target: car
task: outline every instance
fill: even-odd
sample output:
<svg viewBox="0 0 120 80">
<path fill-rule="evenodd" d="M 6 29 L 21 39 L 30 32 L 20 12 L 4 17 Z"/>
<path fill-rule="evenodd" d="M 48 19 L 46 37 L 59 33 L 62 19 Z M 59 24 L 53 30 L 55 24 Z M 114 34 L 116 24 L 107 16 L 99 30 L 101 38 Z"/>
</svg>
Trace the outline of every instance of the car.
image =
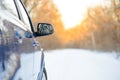
<svg viewBox="0 0 120 80">
<path fill-rule="evenodd" d="M 44 56 L 44 52 L 39 43 L 37 40 L 37 37 L 40 37 L 52 34 L 53 33 L 54 33 L 53 25 L 49 23 L 38 23 L 36 32 L 33 25 L 33 24 L 29 15 L 22 1 L 20 0 L 0 0 L 0 80 L 47 80 L 47 75 L 45 67 Z"/>
</svg>

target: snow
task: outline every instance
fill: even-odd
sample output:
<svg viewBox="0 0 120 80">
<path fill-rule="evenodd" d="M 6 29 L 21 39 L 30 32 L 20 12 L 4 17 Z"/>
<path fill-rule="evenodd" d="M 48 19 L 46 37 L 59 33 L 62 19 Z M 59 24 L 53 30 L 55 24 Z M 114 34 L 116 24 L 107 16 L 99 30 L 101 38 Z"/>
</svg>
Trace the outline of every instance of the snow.
<svg viewBox="0 0 120 80">
<path fill-rule="evenodd" d="M 57 50 L 49 51 L 45 51 L 45 66 L 47 71 L 48 79 L 49 80 L 120 80 L 120 60 L 118 57 L 116 60 L 116 53 L 114 52 L 100 52 L 87 50 L 77 49 L 64 49 L 62 50 Z M 40 60 L 41 52 L 37 52 L 34 54 L 22 54 L 21 57 L 21 67 L 18 71 L 14 79 L 15 80 L 20 80 L 18 79 L 27 80 L 34 80 L 37 78 L 37 74 L 40 70 Z"/>
<path fill-rule="evenodd" d="M 115 53 L 113 52 L 102 52 L 92 51 L 77 49 L 66 49 L 62 50 L 58 50 L 50 51 L 45 52 L 45 64 L 49 80 L 120 80 L 120 60 L 115 58 Z"/>
</svg>

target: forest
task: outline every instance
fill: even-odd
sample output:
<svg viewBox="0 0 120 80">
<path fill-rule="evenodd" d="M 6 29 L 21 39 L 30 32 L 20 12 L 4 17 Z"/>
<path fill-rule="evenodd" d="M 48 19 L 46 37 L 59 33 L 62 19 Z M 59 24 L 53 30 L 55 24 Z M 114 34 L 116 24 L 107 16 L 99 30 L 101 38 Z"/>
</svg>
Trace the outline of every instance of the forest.
<svg viewBox="0 0 120 80">
<path fill-rule="evenodd" d="M 118 0 L 106 0 L 106 1 L 111 4 L 105 6 L 99 5 L 95 7 L 89 7 L 87 11 L 87 13 L 83 21 L 78 25 L 70 29 L 66 30 L 62 21 L 60 12 L 59 11 L 57 7 L 53 2 L 52 0 L 23 0 L 24 3 L 32 19 L 35 30 L 36 29 L 37 24 L 41 22 L 45 22 L 50 23 L 54 26 L 54 29 L 55 31 L 53 35 L 42 37 L 38 38 L 39 41 L 42 47 L 47 50 L 55 49 L 68 48 L 76 48 L 93 50 L 106 51 L 113 51 L 120 52 L 120 1 Z"/>
</svg>

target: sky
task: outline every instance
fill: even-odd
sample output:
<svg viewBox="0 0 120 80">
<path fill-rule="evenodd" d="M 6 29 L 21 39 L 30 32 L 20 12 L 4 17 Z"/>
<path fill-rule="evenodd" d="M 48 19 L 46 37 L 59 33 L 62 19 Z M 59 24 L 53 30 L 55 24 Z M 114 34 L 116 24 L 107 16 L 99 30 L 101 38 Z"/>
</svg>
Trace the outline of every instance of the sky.
<svg viewBox="0 0 120 80">
<path fill-rule="evenodd" d="M 86 12 L 88 7 L 93 7 L 94 6 L 103 4 L 103 1 L 105 0 L 53 0 L 53 1 L 58 8 L 62 16 L 62 20 L 66 29 L 68 29 L 75 26 L 75 25 L 80 24 L 85 17 L 86 16 Z"/>
</svg>

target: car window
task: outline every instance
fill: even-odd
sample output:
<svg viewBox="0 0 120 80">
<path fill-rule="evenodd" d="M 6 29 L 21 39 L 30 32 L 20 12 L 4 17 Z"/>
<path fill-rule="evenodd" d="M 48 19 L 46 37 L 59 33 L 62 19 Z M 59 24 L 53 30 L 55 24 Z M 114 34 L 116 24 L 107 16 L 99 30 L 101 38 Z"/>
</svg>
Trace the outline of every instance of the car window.
<svg viewBox="0 0 120 80">
<path fill-rule="evenodd" d="M 19 27 L 25 30 L 26 32 L 27 30 L 31 31 L 30 24 L 28 19 L 27 14 L 24 9 L 20 1 L 21 0 L 10 0 L 12 1 L 6 0 L 0 0 L 0 17 L 5 19 L 13 23 Z M 22 20 L 20 20 L 21 17 Z"/>
<path fill-rule="evenodd" d="M 14 1 L 13 0 L 9 1 L 11 0 L 1 0 L 0 3 L 0 9 L 4 10 L 2 11 L 7 11 L 14 15 L 14 16 L 18 17 L 17 11 L 15 5 L 14 6 Z"/>
<path fill-rule="evenodd" d="M 28 16 L 27 12 L 23 6 L 24 6 L 21 1 L 22 0 L 10 0 L 12 1 L 6 0 L 0 0 L 0 12 L 1 12 L 5 13 L 4 12 L 8 14 L 9 12 L 9 15 L 5 15 L 9 17 L 14 16 L 11 18 L 15 17 L 20 20 L 20 21 L 24 23 L 24 25 L 27 25 L 22 27 L 29 29 L 31 32 L 31 25 L 30 20 Z M 3 13 L 0 13 L 1 14 Z M 14 18 L 14 20 L 15 20 L 15 19 Z M 17 20 L 17 22 L 18 22 L 18 21 Z"/>
<path fill-rule="evenodd" d="M 18 0 L 15 0 L 15 4 L 17 5 L 18 14 L 21 21 L 25 23 L 28 27 L 30 30 L 31 28 L 29 16 L 23 4 L 22 5 L 22 1 Z"/>
</svg>

